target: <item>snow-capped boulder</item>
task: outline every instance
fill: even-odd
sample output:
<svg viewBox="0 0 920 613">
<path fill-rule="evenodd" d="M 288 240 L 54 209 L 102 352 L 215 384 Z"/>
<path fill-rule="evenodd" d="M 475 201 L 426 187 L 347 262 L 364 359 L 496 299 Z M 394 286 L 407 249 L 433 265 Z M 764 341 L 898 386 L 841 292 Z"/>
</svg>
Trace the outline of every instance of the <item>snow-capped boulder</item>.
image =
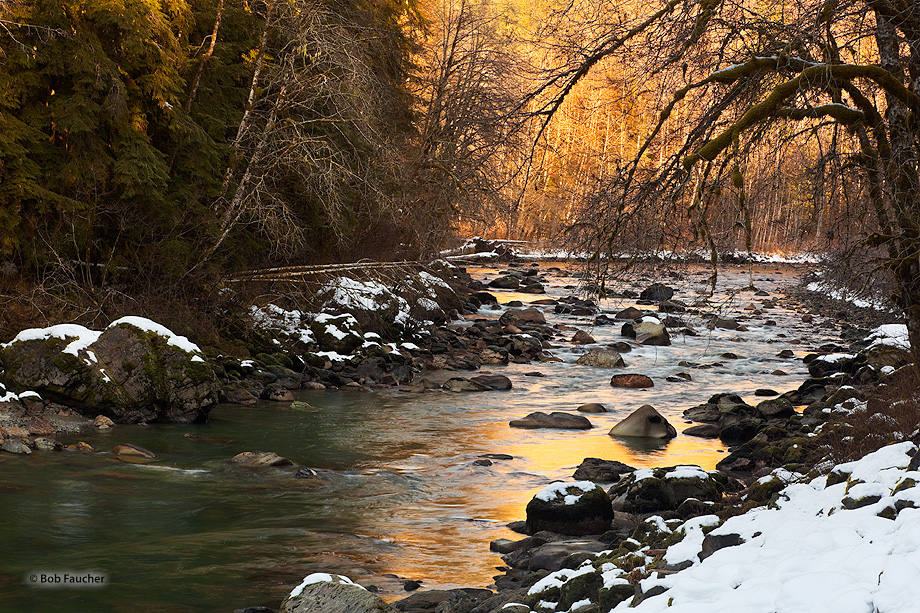
<svg viewBox="0 0 920 613">
<path fill-rule="evenodd" d="M 304 578 L 303 582 L 294 589 L 282 604 L 281 613 L 399 613 L 396 609 L 389 605 L 380 598 L 343 576 L 323 573 L 314 573 Z"/>
<path fill-rule="evenodd" d="M 723 487 L 713 474 L 697 466 L 685 465 L 672 467 L 637 470 L 625 476 L 609 491 L 615 509 L 634 513 L 649 513 L 675 510 L 687 499 L 694 499 L 707 502 L 716 502 L 722 499 Z"/>
<path fill-rule="evenodd" d="M 580 536 L 591 534 L 601 534 L 610 529 L 613 513 L 610 497 L 601 487 L 589 481 L 577 481 L 570 483 L 554 483 L 539 491 L 528 504 L 526 510 L 527 518 L 526 523 L 528 532 L 532 534 L 545 530 L 561 534 Z"/>
<path fill-rule="evenodd" d="M 0 357 L 5 367 L 3 382 L 13 391 L 34 390 L 46 398 L 72 407 L 87 417 L 105 415 L 117 423 L 161 422 L 186 423 L 205 420 L 210 409 L 217 404 L 219 385 L 213 370 L 203 357 L 199 348 L 186 339 L 147 319 L 136 317 L 127 317 L 114 322 L 102 332 L 71 324 L 22 331 L 13 341 L 0 347 Z"/>
</svg>

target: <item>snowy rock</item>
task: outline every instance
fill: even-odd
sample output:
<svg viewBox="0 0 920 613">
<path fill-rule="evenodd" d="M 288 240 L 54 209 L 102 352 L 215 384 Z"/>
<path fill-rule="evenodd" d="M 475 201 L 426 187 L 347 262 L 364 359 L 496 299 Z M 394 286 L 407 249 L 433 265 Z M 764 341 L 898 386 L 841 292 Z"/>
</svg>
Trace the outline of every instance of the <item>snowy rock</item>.
<svg viewBox="0 0 920 613">
<path fill-rule="evenodd" d="M 671 344 L 670 337 L 665 325 L 656 318 L 652 317 L 645 317 L 635 322 L 628 322 L 623 325 L 621 329 L 621 335 L 630 338 L 634 339 L 642 345 L 653 346 L 668 346 Z"/>
<path fill-rule="evenodd" d="M 544 530 L 560 534 L 579 536 L 590 534 L 601 534 L 609 530 L 613 517 L 610 497 L 602 488 L 589 481 L 578 481 L 571 483 L 553 483 L 537 493 L 527 506 L 527 531 L 532 534 Z"/>
<path fill-rule="evenodd" d="M 71 407 L 87 417 L 103 414 L 117 423 L 157 422 L 186 423 L 205 420 L 210 409 L 217 403 L 219 385 L 212 368 L 203 358 L 197 346 L 150 320 L 130 316 L 112 323 L 104 332 L 97 332 L 72 324 L 23 331 L 11 342 L 0 348 L 0 357 L 6 367 L 3 377 L 7 386 L 14 390 L 35 390 L 43 396 Z"/>
<path fill-rule="evenodd" d="M 389 605 L 380 598 L 343 576 L 323 573 L 315 573 L 306 577 L 302 583 L 296 587 L 282 604 L 281 613 L 398 613 L 397 609 Z"/>
<path fill-rule="evenodd" d="M 717 502 L 722 499 L 723 487 L 713 474 L 697 466 L 684 465 L 664 468 L 640 469 L 626 476 L 609 490 L 615 509 L 635 513 L 650 513 L 675 510 L 685 501 L 692 498 L 701 501 Z"/>
</svg>

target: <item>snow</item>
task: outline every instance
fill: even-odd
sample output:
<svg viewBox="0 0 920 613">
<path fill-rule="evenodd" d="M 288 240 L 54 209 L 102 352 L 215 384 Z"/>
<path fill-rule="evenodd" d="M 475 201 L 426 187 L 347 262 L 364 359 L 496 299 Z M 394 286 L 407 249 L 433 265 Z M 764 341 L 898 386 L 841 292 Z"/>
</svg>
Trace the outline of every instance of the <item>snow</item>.
<svg viewBox="0 0 920 613">
<path fill-rule="evenodd" d="M 306 317 L 304 313 L 298 310 L 286 310 L 274 304 L 268 304 L 262 307 L 254 306 L 250 307 L 250 314 L 257 327 L 266 330 L 276 330 L 297 339 L 306 344 L 311 344 L 315 341 L 312 331 L 303 323 Z"/>
<path fill-rule="evenodd" d="M 589 562 L 583 565 L 578 569 L 563 569 L 553 572 L 536 582 L 528 591 L 528 595 L 536 595 L 549 589 L 554 588 L 561 588 L 565 583 L 573 578 L 595 572 L 594 568 Z"/>
<path fill-rule="evenodd" d="M 890 346 L 906 350 L 910 350 L 907 327 L 902 324 L 887 324 L 874 329 L 866 339 L 873 340 L 869 347 L 882 346 L 880 345 Z"/>
<path fill-rule="evenodd" d="M 305 577 L 301 583 L 291 591 L 289 598 L 295 598 L 300 595 L 307 586 L 319 583 L 335 583 L 353 585 L 361 589 L 366 589 L 361 586 L 356 584 L 346 576 L 323 573 L 314 573 Z"/>
<path fill-rule="evenodd" d="M 344 362 L 352 360 L 352 356 L 345 355 L 332 351 L 319 351 L 314 354 L 326 358 L 332 362 Z"/>
<path fill-rule="evenodd" d="M 693 465 L 679 465 L 666 472 L 661 478 L 672 479 L 700 478 L 705 479 L 709 477 L 709 473 L 700 467 Z M 633 475 L 637 482 L 644 479 L 653 478 L 655 469 L 648 468 L 634 471 Z"/>
<path fill-rule="evenodd" d="M 539 500 L 549 502 L 555 500 L 560 496 L 564 496 L 564 505 L 572 505 L 578 502 L 582 494 L 592 491 L 597 487 L 593 482 L 587 481 L 577 481 L 569 483 L 561 482 L 553 483 L 539 491 L 535 497 Z M 583 493 L 578 495 L 569 494 L 569 489 L 574 489 Z"/>
<path fill-rule="evenodd" d="M 835 471 L 850 474 L 850 481 L 827 487 L 825 476 L 785 486 L 774 508 L 759 508 L 732 518 L 713 531 L 714 535 L 739 534 L 743 544 L 722 549 L 701 562 L 696 558 L 702 543 L 702 525 L 713 525 L 714 516 L 690 519 L 681 528 L 687 535 L 682 542 L 672 546 L 665 557 L 669 563 L 680 559 L 694 561 L 691 567 L 677 573 L 643 580 L 641 585 L 646 591 L 657 584 L 668 589 L 661 594 L 647 598 L 631 609 L 627 600 L 612 610 L 616 611 L 687 613 L 733 612 L 758 613 L 865 613 L 873 611 L 904 613 L 917 610 L 920 591 L 920 509 L 903 508 L 892 521 L 877 514 L 899 501 L 920 505 L 920 487 L 907 487 L 896 494 L 892 491 L 907 478 L 920 480 L 920 473 L 906 470 L 916 446 L 907 442 L 890 445 L 859 460 L 838 466 Z M 859 508 L 845 509 L 842 498 L 855 498 L 878 495 L 882 500 Z"/>
<path fill-rule="evenodd" d="M 867 300 L 860 298 L 853 294 L 842 289 L 833 288 L 823 283 L 813 282 L 806 286 L 806 291 L 821 293 L 833 299 L 847 302 L 859 308 L 883 308 L 882 306 Z"/>
<path fill-rule="evenodd" d="M 45 328 L 33 328 L 24 330 L 18 333 L 11 342 L 2 346 L 7 347 L 16 342 L 22 342 L 32 340 L 46 340 L 50 338 L 73 339 L 62 351 L 77 356 L 80 351 L 87 351 L 89 347 L 98 340 L 102 332 L 92 330 L 77 324 L 59 324 Z M 107 329 L 123 324 L 128 324 L 147 332 L 151 332 L 167 339 L 168 344 L 188 353 L 201 353 L 200 348 L 185 337 L 177 335 L 164 326 L 146 318 L 134 316 L 125 316 L 111 323 Z M 96 362 L 95 353 L 87 352 L 88 358 L 91 362 Z"/>
</svg>

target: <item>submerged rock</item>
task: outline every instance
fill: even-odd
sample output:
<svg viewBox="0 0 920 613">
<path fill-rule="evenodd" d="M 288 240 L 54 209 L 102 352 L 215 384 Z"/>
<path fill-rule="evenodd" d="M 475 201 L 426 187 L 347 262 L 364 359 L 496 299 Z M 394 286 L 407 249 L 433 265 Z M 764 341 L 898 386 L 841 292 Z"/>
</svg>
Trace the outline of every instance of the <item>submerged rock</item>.
<svg viewBox="0 0 920 613">
<path fill-rule="evenodd" d="M 612 436 L 637 437 L 664 439 L 677 437 L 677 433 L 675 428 L 656 410 L 650 405 L 643 405 L 611 429 L 608 434 Z"/>
<path fill-rule="evenodd" d="M 238 454 L 231 459 L 230 462 L 256 467 L 293 466 L 292 461 L 273 452 L 250 451 Z"/>
<path fill-rule="evenodd" d="M 597 403 L 588 403 L 578 406 L 576 411 L 587 413 L 604 413 L 608 412 L 607 408 L 603 404 Z"/>
<path fill-rule="evenodd" d="M 155 459 L 156 455 L 152 451 L 136 445 L 130 444 L 119 444 L 112 449 L 112 453 L 117 456 L 127 458 L 138 458 Z"/>
<path fill-rule="evenodd" d="M 469 379 L 474 383 L 485 386 L 490 389 L 503 391 L 512 389 L 512 383 L 510 379 L 503 375 L 478 375 Z"/>
</svg>

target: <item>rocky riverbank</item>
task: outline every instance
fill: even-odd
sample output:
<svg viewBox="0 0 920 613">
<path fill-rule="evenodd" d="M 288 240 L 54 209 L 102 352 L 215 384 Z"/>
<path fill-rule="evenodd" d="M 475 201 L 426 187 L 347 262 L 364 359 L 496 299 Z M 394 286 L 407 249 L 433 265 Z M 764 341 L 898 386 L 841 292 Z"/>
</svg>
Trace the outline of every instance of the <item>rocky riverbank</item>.
<svg viewBox="0 0 920 613">
<path fill-rule="evenodd" d="M 499 305 L 490 290 L 458 270 L 440 283 L 423 278 L 428 288 L 450 284 L 450 300 L 437 312 L 408 314 L 396 293 L 384 294 L 379 287 L 362 285 L 357 298 L 332 293 L 336 300 L 366 307 L 312 314 L 263 305 L 250 311 L 267 339 L 246 359 L 205 355 L 185 340 L 148 322 L 122 321 L 100 332 L 68 329 L 30 333 L 4 347 L 1 356 L 10 374 L 10 391 L 0 409 L 4 451 L 16 453 L 55 448 L 54 433 L 69 429 L 113 426 L 117 423 L 202 420 L 217 400 L 245 405 L 267 400 L 290 406 L 297 389 L 396 389 L 415 394 L 481 392 L 506 389 L 512 382 L 501 374 L 470 374 L 481 367 L 556 361 L 557 348 L 585 348 L 576 363 L 590 369 L 611 369 L 611 384 L 653 389 L 656 382 L 643 373 L 622 373 L 630 352 L 667 345 L 675 339 L 716 329 L 742 334 L 779 299 L 763 295 L 748 319 L 726 317 L 668 295 L 666 284 L 652 283 L 631 298 L 640 306 L 604 312 L 596 303 L 573 295 Z M 585 590 L 567 587 L 567 596 L 530 602 L 534 585 L 554 573 L 575 573 L 590 561 L 596 571 L 605 564 L 636 566 L 606 588 L 632 600 L 651 569 L 667 574 L 677 569 L 639 561 L 632 553 L 659 551 L 677 526 L 706 515 L 726 519 L 772 499 L 788 474 L 808 474 L 833 440 L 844 437 L 852 414 L 864 409 L 866 397 L 881 383 L 897 377 L 906 359 L 897 328 L 883 328 L 870 339 L 848 328 L 852 344 L 826 344 L 805 356 L 811 377 L 796 389 L 782 394 L 763 388 L 756 393 L 766 399 L 750 405 L 728 388 L 685 412 L 684 417 L 701 425 L 682 434 L 719 437 L 731 450 L 714 472 L 686 466 L 636 470 L 627 465 L 588 458 L 573 476 L 574 482 L 536 496 L 546 508 L 561 503 L 561 519 L 521 518 L 522 539 L 494 542 L 493 549 L 504 556 L 505 569 L 491 589 L 425 591 L 390 605 L 404 611 L 490 612 L 515 601 L 529 610 L 541 602 L 555 602 L 544 610 L 569 611 L 581 600 L 601 611 L 615 598 L 597 588 L 597 576 Z M 511 277 L 534 292 L 559 270 L 529 264 L 508 267 L 496 280 Z M 720 363 L 675 363 L 674 385 Z M 254 466 L 281 465 L 286 459 L 268 452 L 233 459 Z M 581 327 L 547 322 L 547 313 L 576 314 L 589 324 Z M 599 328 L 619 330 L 620 341 L 602 345 L 591 334 Z M 387 324 L 372 321 L 371 313 L 388 312 Z M 566 500 L 592 501 L 587 512 Z M 462 376 L 430 376 L 431 371 L 453 371 Z M 24 378 L 29 373 L 54 375 L 32 381 Z M 780 344 L 776 360 L 792 360 L 785 352 Z M 653 539 L 647 523 L 651 522 L 660 528 Z M 596 403 L 582 412 L 604 410 Z M 722 361 L 738 359 L 723 353 Z M 629 575 L 641 565 L 645 572 Z M 568 419 L 582 416 L 561 412 Z"/>
</svg>

